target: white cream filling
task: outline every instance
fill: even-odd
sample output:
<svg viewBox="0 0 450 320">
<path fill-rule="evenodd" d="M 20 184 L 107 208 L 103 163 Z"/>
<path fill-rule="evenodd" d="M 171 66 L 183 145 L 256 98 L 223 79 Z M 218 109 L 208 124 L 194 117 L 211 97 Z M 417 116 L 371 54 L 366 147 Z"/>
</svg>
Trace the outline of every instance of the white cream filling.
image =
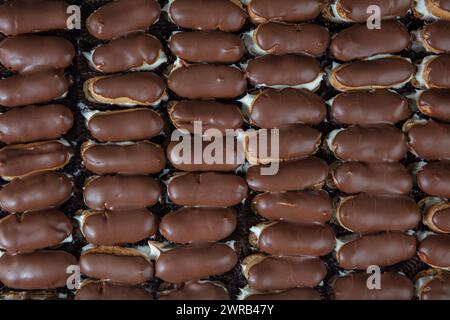
<svg viewBox="0 0 450 320">
<path fill-rule="evenodd" d="M 340 129 L 336 129 L 330 132 L 326 138 L 326 145 L 329 151 L 334 152 L 333 149 L 333 142 L 335 138 L 338 133 L 345 130 L 344 128 L 338 128 Z"/>
<path fill-rule="evenodd" d="M 255 56 L 267 55 L 269 53 L 268 52 L 262 49 L 257 43 L 254 38 L 254 36 L 255 30 L 250 30 L 252 31 L 245 32 L 242 37 L 245 45 L 249 53 Z"/>
<path fill-rule="evenodd" d="M 424 73 L 427 66 L 429 62 L 430 62 L 438 57 L 437 55 L 429 55 L 431 56 L 426 56 L 421 62 L 421 63 L 417 65 L 417 70 L 416 74 L 414 78 L 416 80 L 422 90 L 428 88 L 428 86 L 424 78 Z"/>
<path fill-rule="evenodd" d="M 422 19 L 427 20 L 436 20 L 439 18 L 435 16 L 427 9 L 426 2 L 428 0 L 415 0 L 414 3 L 414 8 L 416 12 L 420 14 Z"/>
</svg>

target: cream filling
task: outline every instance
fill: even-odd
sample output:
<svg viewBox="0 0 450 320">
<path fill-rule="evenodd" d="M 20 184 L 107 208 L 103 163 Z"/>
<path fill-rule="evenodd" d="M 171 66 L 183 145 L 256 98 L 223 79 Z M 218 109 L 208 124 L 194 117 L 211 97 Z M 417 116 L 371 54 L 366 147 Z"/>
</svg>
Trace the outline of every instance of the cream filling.
<svg viewBox="0 0 450 320">
<path fill-rule="evenodd" d="M 249 53 L 250 53 L 255 56 L 267 55 L 269 53 L 268 52 L 262 49 L 257 43 L 254 38 L 255 32 L 255 30 L 250 30 L 252 31 L 245 32 L 242 37 L 245 45 Z"/>
<path fill-rule="evenodd" d="M 426 2 L 428 0 L 414 0 L 414 8 L 416 12 L 420 14 L 422 19 L 427 20 L 436 20 L 439 18 L 435 16 L 427 9 Z"/>
<path fill-rule="evenodd" d="M 417 83 L 419 84 L 420 88 L 424 89 L 428 88 L 428 84 L 426 82 L 424 78 L 424 73 L 427 66 L 430 62 L 438 57 L 439 56 L 433 55 L 429 55 L 431 56 L 426 56 L 421 62 L 421 63 L 417 65 L 417 72 L 414 78 Z"/>
</svg>

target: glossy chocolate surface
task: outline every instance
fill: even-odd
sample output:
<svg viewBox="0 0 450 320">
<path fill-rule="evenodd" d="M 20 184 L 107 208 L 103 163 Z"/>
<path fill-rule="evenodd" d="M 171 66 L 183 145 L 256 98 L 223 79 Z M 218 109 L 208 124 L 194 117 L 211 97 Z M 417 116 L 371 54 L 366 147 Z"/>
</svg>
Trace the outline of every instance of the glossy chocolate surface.
<svg viewBox="0 0 450 320">
<path fill-rule="evenodd" d="M 388 90 L 380 89 L 381 90 L 365 91 L 347 92 L 339 94 L 334 98 L 331 104 L 331 115 L 335 121 L 343 124 L 352 125 L 365 125 L 380 124 L 384 123 L 389 124 L 393 124 L 406 119 L 410 116 L 411 112 L 408 105 L 408 100 L 396 92 Z"/>
<path fill-rule="evenodd" d="M 69 275 L 65 272 L 69 266 L 78 266 L 77 259 L 72 255 L 64 251 L 56 250 L 43 250 L 31 253 L 17 254 L 13 255 L 8 253 L 3 254 L 0 260 L 0 281 L 9 288 L 16 289 L 32 290 L 41 289 L 50 289 L 64 287 L 67 285 L 67 279 Z"/>
<path fill-rule="evenodd" d="M 386 21 L 381 24 L 381 29 L 369 29 L 366 24 L 356 24 L 340 32 L 332 41 L 330 47 L 331 54 L 337 59 L 343 61 L 349 61 L 357 59 L 362 59 L 379 54 L 391 54 L 399 52 L 407 48 L 410 42 L 410 38 L 408 30 L 400 23 L 396 21 Z"/>
<path fill-rule="evenodd" d="M 0 192 L 0 207 L 4 210 L 11 213 L 16 213 L 42 210 L 48 208 L 54 208 L 62 204 L 68 200 L 72 193 L 73 182 L 71 178 L 63 174 L 55 172 L 48 172 L 14 180 L 3 186 Z"/>
<path fill-rule="evenodd" d="M 324 53 L 330 42 L 328 30 L 321 26 L 314 24 L 292 24 L 270 22 L 259 25 L 255 30 L 253 36 L 258 47 L 268 53 L 278 55 L 293 53 L 294 54 L 303 54 L 318 57 Z"/>
<path fill-rule="evenodd" d="M 338 132 L 332 140 L 331 144 L 331 148 L 336 157 L 344 161 L 360 161 L 368 163 L 393 162 L 400 160 L 405 156 L 408 150 L 406 136 L 400 130 L 393 126 L 384 124 L 379 125 L 363 126 L 353 126 Z"/>
<path fill-rule="evenodd" d="M 38 249 L 46 248 L 58 245 L 70 235 L 72 231 L 72 223 L 66 215 L 61 211 L 50 209 L 45 210 L 20 214 L 12 214 L 5 217 L 0 220 L 0 247 L 5 250 L 11 253 L 24 252 L 29 252 Z"/>
<path fill-rule="evenodd" d="M 258 191 L 278 192 L 300 190 L 317 187 L 324 182 L 328 175 L 328 165 L 324 160 L 314 157 L 310 157 L 301 160 L 284 162 L 280 163 L 278 172 L 274 175 L 263 175 L 261 169 L 269 166 L 267 165 L 261 165 L 253 166 L 248 169 L 246 179 L 248 184 L 251 189 Z"/>
<path fill-rule="evenodd" d="M 413 185 L 413 181 L 412 177 L 406 168 L 399 163 L 376 163 L 366 164 L 358 162 L 347 162 L 340 165 L 332 171 L 332 176 L 335 186 L 341 191 L 347 193 L 358 193 L 362 192 L 373 193 L 382 193 L 405 194 L 409 192 Z"/>
<path fill-rule="evenodd" d="M 239 108 L 235 105 L 211 100 L 207 101 L 191 100 L 185 101 L 177 101 L 169 102 L 169 106 L 168 110 L 171 121 L 176 128 L 188 130 L 190 133 L 194 133 L 194 121 L 201 121 L 203 133 L 209 129 L 216 129 L 225 134 L 226 129 L 236 129 L 241 128 L 243 121 L 243 116 Z"/>
<path fill-rule="evenodd" d="M 238 204 L 247 197 L 248 187 L 244 180 L 240 177 L 233 174 L 208 172 L 206 173 L 191 173 L 176 175 L 171 178 L 168 184 L 168 196 L 172 202 L 178 205 L 191 206 L 222 207 L 228 207 Z"/>
<path fill-rule="evenodd" d="M 162 218 L 159 228 L 160 232 L 167 240 L 181 244 L 197 242 L 210 242 L 219 241 L 229 236 L 235 230 L 237 221 L 235 211 L 231 208 L 217 208 L 195 207 L 184 207 L 167 214 Z"/>
<path fill-rule="evenodd" d="M 240 37 L 234 34 L 220 31 L 191 31 L 189 32 L 178 32 L 171 35 L 168 45 L 173 54 L 183 60 L 193 63 L 224 63 L 229 64 L 237 62 L 241 59 L 245 52 L 245 47 L 243 42 Z"/>
<path fill-rule="evenodd" d="M 129 285 L 136 285 L 150 280 L 153 276 L 154 269 L 152 263 L 142 256 L 138 255 L 106 253 L 98 252 L 87 252 L 81 255 L 79 263 L 80 271 L 86 276 L 102 280 L 107 280 L 114 284 Z"/>
<path fill-rule="evenodd" d="M 40 106 L 34 105 L 19 108 L 15 108 L 0 114 L 0 141 L 8 144 L 17 143 L 35 142 L 41 140 L 49 140 L 56 139 L 70 130 L 73 124 L 73 115 L 71 110 L 67 106 L 56 104 L 52 104 Z"/>
<path fill-rule="evenodd" d="M 181 27 L 190 29 L 207 30 L 219 30 L 227 32 L 236 32 L 244 25 L 247 15 L 240 5 L 241 4 L 228 0 L 175 0 L 170 4 L 168 12 L 170 19 L 176 24 Z"/>
<path fill-rule="evenodd" d="M 315 59 L 311 57 L 291 54 L 281 56 L 271 55 L 262 56 L 249 61 L 246 71 L 246 76 L 251 84 L 258 86 L 282 86 L 291 87 L 305 85 L 317 79 L 322 74 L 322 69 L 320 65 Z"/>
<path fill-rule="evenodd" d="M 112 111 L 100 112 L 94 114 L 87 122 L 87 127 L 93 137 L 100 141 L 108 141 L 113 142 L 148 139 L 158 135 L 161 133 L 164 127 L 164 121 L 157 113 L 149 109 L 139 108 L 141 109 L 136 109 Z"/>
<path fill-rule="evenodd" d="M 416 251 L 416 237 L 400 232 L 388 232 L 385 233 L 363 236 L 345 243 L 337 252 L 336 256 L 340 267 L 346 269 L 366 269 L 369 265 L 389 266 L 409 259 L 415 255 Z"/>
<path fill-rule="evenodd" d="M 282 220 L 295 223 L 324 223 L 330 220 L 333 212 L 331 200 L 327 192 L 320 190 L 311 190 L 307 191 L 292 191 L 277 193 L 271 193 L 269 192 L 256 195 L 252 201 L 252 207 L 255 212 L 269 220 Z"/>
<path fill-rule="evenodd" d="M 289 289 L 299 287 L 315 287 L 321 282 L 326 275 L 326 269 L 325 265 L 319 258 L 307 257 L 265 257 L 262 261 L 252 265 L 248 271 L 248 283 L 251 288 L 260 291 L 267 291 Z"/>
<path fill-rule="evenodd" d="M 0 63 L 9 70 L 20 73 L 27 73 L 52 70 L 59 69 L 63 69 L 71 65 L 75 54 L 75 49 L 71 42 L 61 37 L 49 36 L 25 35 L 17 35 L 19 36 L 9 37 L 0 42 Z"/>
<path fill-rule="evenodd" d="M 155 263 L 155 275 L 162 280 L 172 283 L 180 283 L 203 278 L 210 276 L 224 273 L 232 269 L 237 262 L 237 257 L 235 251 L 226 244 L 212 243 L 205 243 L 201 244 L 193 244 L 181 246 L 161 253 Z"/>
<path fill-rule="evenodd" d="M 113 73 L 122 72 L 138 68 L 155 63 L 158 59 L 163 49 L 161 42 L 155 37 L 145 34 L 137 34 L 124 37 L 118 38 L 95 48 L 92 55 L 92 61 L 96 69 L 105 73 Z"/>
<path fill-rule="evenodd" d="M 64 1 L 44 0 L 31 1 L 23 0 L 13 0 L 3 3 L 0 7 L 0 32 L 8 36 L 16 35 L 24 33 L 47 31 L 61 29 L 67 29 L 67 20 L 70 16 L 67 12 L 68 6 Z"/>
<path fill-rule="evenodd" d="M 14 107 L 23 106 L 31 104 L 46 103 L 50 102 L 55 99 L 59 98 L 66 94 L 70 85 L 70 80 L 64 76 L 64 71 L 60 70 L 55 71 L 48 71 L 23 75 L 14 75 L 6 78 L 0 81 L 0 105 L 7 107 Z"/>
<path fill-rule="evenodd" d="M 247 89 L 247 83 L 243 74 L 240 69 L 232 66 L 205 64 L 196 64 L 177 68 L 170 73 L 167 81 L 169 89 L 179 96 L 190 99 L 200 99 L 233 98 L 241 95 Z"/>
<path fill-rule="evenodd" d="M 84 236 L 88 242 L 97 245 L 113 245 L 131 243 L 135 243 L 147 239 L 156 233 L 158 224 L 156 216 L 152 214 L 149 209 L 141 209 L 126 210 L 114 211 L 85 211 L 80 224 L 80 228 Z"/>
<path fill-rule="evenodd" d="M 161 8 L 156 0 L 135 0 L 131 1 L 127 0 L 116 0 L 102 6 L 88 17 L 86 24 L 89 33 L 100 40 L 110 40 L 129 33 L 137 31 L 146 31 L 159 17 Z"/>
<path fill-rule="evenodd" d="M 421 217 L 419 208 L 413 198 L 407 196 L 386 194 L 368 194 L 362 193 L 352 197 L 342 199 L 337 211 L 336 215 L 339 222 L 343 227 L 354 232 L 367 234 L 382 231 L 405 231 L 417 227 Z"/>
<path fill-rule="evenodd" d="M 414 295 L 414 288 L 412 283 L 406 276 L 396 273 L 388 272 L 380 274 L 381 288 L 379 289 L 368 289 L 367 282 L 369 275 L 363 272 L 340 277 L 335 280 L 333 290 L 334 299 L 339 300 L 411 300 Z"/>
<path fill-rule="evenodd" d="M 87 142 L 81 147 L 82 153 L 83 164 L 87 169 L 96 174 L 100 175 L 117 173 L 130 175 L 137 174 L 152 174 L 160 172 L 165 166 L 166 162 L 164 151 L 159 145 L 146 141 L 129 144 L 95 144 L 91 142 Z"/>
<path fill-rule="evenodd" d="M 249 122 L 261 128 L 277 128 L 285 124 L 302 123 L 313 125 L 318 124 L 324 120 L 327 112 L 324 101 L 318 96 L 310 91 L 305 89 L 286 88 L 281 90 L 277 90 L 268 88 L 258 92 L 253 99 L 249 109 Z"/>
<path fill-rule="evenodd" d="M 335 245 L 335 238 L 332 230 L 328 225 L 310 224 L 297 224 L 285 222 L 276 222 L 265 227 L 259 236 L 257 242 L 258 248 L 262 251 L 273 255 L 282 256 L 286 255 L 303 256 L 322 256 L 331 252 Z"/>
<path fill-rule="evenodd" d="M 159 200 L 161 189 L 159 183 L 152 177 L 136 175 L 127 176 L 115 175 L 107 175 L 109 176 L 94 177 L 87 182 L 84 188 L 84 200 L 87 206 L 93 210 L 128 210 L 148 207 L 153 205 Z"/>
</svg>

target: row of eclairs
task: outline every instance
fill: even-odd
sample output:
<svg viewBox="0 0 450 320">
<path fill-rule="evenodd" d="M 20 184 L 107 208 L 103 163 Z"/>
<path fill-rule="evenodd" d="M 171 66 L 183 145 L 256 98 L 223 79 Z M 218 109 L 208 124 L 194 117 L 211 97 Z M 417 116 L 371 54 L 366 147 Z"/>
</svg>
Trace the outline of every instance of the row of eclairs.
<svg viewBox="0 0 450 320">
<path fill-rule="evenodd" d="M 0 221 L 0 281 L 5 287 L 1 293 L 2 299 L 175 299 L 180 300 L 221 299 L 369 299 L 450 299 L 450 21 L 450 1 L 412 0 L 329 1 L 313 0 L 171 0 L 162 5 L 154 0 L 114 0 L 100 6 L 82 21 L 93 47 L 84 52 L 77 52 L 77 43 L 72 43 L 66 20 L 68 4 L 58 0 L 12 0 L 0 5 L 0 63 L 10 74 L 0 81 L 0 142 L 0 177 L 5 181 L 0 191 L 0 209 L 6 214 Z M 228 139 L 228 131 L 252 127 L 256 130 L 233 137 L 236 145 L 244 145 L 218 163 L 182 161 L 177 140 L 161 145 L 155 137 L 166 136 L 171 128 L 183 129 L 184 134 L 203 136 L 201 151 L 208 149 L 217 139 Z M 74 212 L 63 212 L 63 207 L 76 190 L 72 175 L 64 171 L 77 153 L 82 158 L 82 170 L 87 173 L 82 187 L 83 201 Z M 76 76 L 70 72 L 76 55 L 90 66 L 92 75 L 80 84 L 85 106 L 69 104 Z M 278 155 L 263 154 L 248 140 L 276 128 L 279 135 Z M 258 222 L 246 228 L 248 250 L 242 250 L 239 234 L 240 212 L 248 203 Z M 66 140 L 80 111 L 90 138 L 79 144 Z M 67 297 L 57 290 L 67 286 L 69 266 L 78 266 L 83 278 Z M 428 267 L 414 276 L 395 271 L 395 266 L 415 258 Z M 381 267 L 381 290 L 367 288 L 367 268 L 374 265 Z M 381 8 L 381 29 L 367 29 L 368 6 L 375 4 Z M 231 284 L 218 279 L 237 270 L 248 283 L 235 293 Z M 79 252 L 69 252 L 63 248 L 79 232 L 87 245 Z M 177 28 L 166 40 L 153 31 L 165 19 Z M 400 20 L 407 15 L 425 21 L 422 28 L 410 32 Z M 340 27 L 337 33 L 315 22 L 318 16 Z M 275 162 L 280 167 L 274 176 L 262 173 Z M 333 259 L 341 272 L 330 277 L 330 264 Z M 161 216 L 156 207 L 169 203 L 171 210 Z M 157 290 L 150 290 L 148 284 L 156 278 L 161 280 Z M 207 138 L 209 129 L 215 129 L 223 135 Z M 415 52 L 424 58 L 412 62 L 409 52 Z M 326 54 L 334 60 L 331 66 L 323 63 Z M 194 122 L 201 121 L 203 131 L 195 131 Z M 323 91 L 334 93 L 325 102 Z"/>
</svg>

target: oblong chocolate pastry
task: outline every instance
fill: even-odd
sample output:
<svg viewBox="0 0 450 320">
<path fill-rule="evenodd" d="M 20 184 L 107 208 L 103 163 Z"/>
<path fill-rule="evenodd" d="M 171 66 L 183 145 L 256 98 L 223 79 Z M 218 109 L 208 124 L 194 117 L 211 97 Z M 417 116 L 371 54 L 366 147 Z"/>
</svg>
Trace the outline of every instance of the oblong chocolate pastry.
<svg viewBox="0 0 450 320">
<path fill-rule="evenodd" d="M 56 139 L 70 130 L 73 124 L 73 115 L 70 109 L 63 105 L 54 104 L 39 106 L 33 105 L 20 108 L 15 108 L 0 114 L 0 141 L 7 144 L 33 142 L 41 140 L 47 140 Z"/>
<path fill-rule="evenodd" d="M 160 293 L 159 300 L 230 300 L 229 294 L 223 285 L 210 281 L 190 281 L 184 284 L 179 288 L 176 289 L 163 291 Z"/>
<path fill-rule="evenodd" d="M 153 296 L 152 293 L 139 286 L 131 286 L 115 285 L 104 281 L 86 280 L 81 284 L 81 288 L 77 290 L 75 295 L 74 300 L 153 300 Z"/>
<path fill-rule="evenodd" d="M 439 20 L 432 23 L 424 25 L 423 28 L 416 32 L 416 37 L 419 42 L 425 49 L 427 51 L 435 53 L 444 53 L 450 51 L 450 22 L 448 21 Z"/>
<path fill-rule="evenodd" d="M 405 123 L 405 131 L 407 131 L 408 141 L 409 146 L 412 152 L 421 158 L 427 160 L 446 160 L 450 159 L 450 124 L 439 123 L 433 120 L 423 121 L 413 121 Z"/>
<path fill-rule="evenodd" d="M 328 147 L 338 159 L 345 161 L 360 161 L 368 163 L 389 162 L 394 162 L 404 158 L 408 150 L 406 135 L 393 125 L 381 124 L 368 126 L 353 126 L 346 129 L 333 131 L 327 138 L 327 143 Z"/>
<path fill-rule="evenodd" d="M 237 129 L 242 127 L 243 121 L 243 116 L 239 108 L 233 104 L 227 104 L 216 101 L 190 101 L 175 101 L 169 102 L 168 112 L 171 121 L 176 128 L 181 129 L 187 129 L 190 133 L 201 134 L 205 134 L 205 131 L 209 129 L 216 129 L 225 134 L 226 129 Z M 203 132 L 194 132 L 194 121 L 201 121 L 202 128 Z"/>
<path fill-rule="evenodd" d="M 325 223 L 331 219 L 333 211 L 331 200 L 327 192 L 320 190 L 311 190 L 307 191 L 293 191 L 278 193 L 271 193 L 269 192 L 256 195 L 252 201 L 252 208 L 255 212 L 269 220 L 282 220 L 295 223 Z"/>
<path fill-rule="evenodd" d="M 399 52 L 407 48 L 410 43 L 410 38 L 408 30 L 399 22 L 395 21 L 386 21 L 381 24 L 381 29 L 368 29 L 366 23 L 362 24 L 356 24 L 340 32 L 333 39 L 330 46 L 330 52 L 336 59 L 347 62 L 348 61 L 370 57 L 379 54 L 390 54 Z"/>
<path fill-rule="evenodd" d="M 44 209 L 57 207 L 67 201 L 71 197 L 73 184 L 72 179 L 65 175 L 55 172 L 49 172 L 16 179 L 5 185 L 0 191 L 0 207 L 7 212 L 14 213 L 43 210 Z"/>
<path fill-rule="evenodd" d="M 360 273 L 355 273 L 339 277 L 334 281 L 333 288 L 333 298 L 337 300 L 411 300 L 414 295 L 414 287 L 411 281 L 405 276 L 399 273 L 387 272 L 380 274 L 380 281 L 381 285 L 379 289 L 369 289 L 367 283 L 368 278 L 370 274 L 362 272 Z"/>
<path fill-rule="evenodd" d="M 21 73 L 26 73 L 52 70 L 57 69 L 63 69 L 71 65 L 75 54 L 75 50 L 71 42 L 63 38 L 54 36 L 18 35 L 19 36 L 9 37 L 0 42 L 0 63 L 6 68 L 11 71 Z"/>
<path fill-rule="evenodd" d="M 10 36 L 25 33 L 37 32 L 68 28 L 67 20 L 71 14 L 67 13 L 68 5 L 64 1 L 42 0 L 31 1 L 15 0 L 14 0 L 3 3 L 0 7 L 0 32 L 7 36 Z"/>
<path fill-rule="evenodd" d="M 321 296 L 317 291 L 311 288 L 296 288 L 288 290 L 276 292 L 266 293 L 261 293 L 251 294 L 245 297 L 244 300 L 261 300 L 259 301 L 266 300 L 309 300 L 307 301 L 316 300 L 321 300 Z"/>
<path fill-rule="evenodd" d="M 65 214 L 56 210 L 48 209 L 41 211 L 24 213 L 19 215 L 12 214 L 5 217 L 0 220 L 0 248 L 11 253 L 24 252 L 29 252 L 38 249 L 50 247 L 58 245 L 64 241 L 71 233 L 73 228 L 70 220 Z"/>
<path fill-rule="evenodd" d="M 80 230 L 88 242 L 97 245 L 114 245 L 130 243 L 135 243 L 147 239 L 156 233 L 157 229 L 157 218 L 148 210 L 142 207 L 142 209 L 111 211 L 82 211 L 77 218 L 80 223 Z"/>
<path fill-rule="evenodd" d="M 53 71 L 47 71 L 23 75 L 14 75 L 6 78 L 0 81 L 0 105 L 7 107 L 14 107 L 23 106 L 31 104 L 46 103 L 64 96 L 68 91 L 70 84 L 70 80 L 64 76 L 64 70 L 57 70 Z"/>
<path fill-rule="evenodd" d="M 68 266 L 74 266 L 78 265 L 77 259 L 72 255 L 64 251 L 50 250 L 42 250 L 31 253 L 15 254 L 4 253 L 0 258 L 0 281 L 6 286 L 12 289 L 37 290 L 38 289 L 52 289 L 66 286 L 68 275 L 66 271 Z"/>
<path fill-rule="evenodd" d="M 423 113 L 435 119 L 446 122 L 450 122 L 450 89 L 430 89 L 421 92 L 416 100 L 416 104 L 419 110 Z"/>
<path fill-rule="evenodd" d="M 352 125 L 367 125 L 384 123 L 393 124 L 406 119 L 410 116 L 411 112 L 408 105 L 408 100 L 396 92 L 383 89 L 370 91 L 360 92 L 347 92 L 339 94 L 332 99 L 331 106 L 331 115 L 335 121 L 343 124 Z"/>
<path fill-rule="evenodd" d="M 321 142 L 321 132 L 304 124 L 287 124 L 279 127 L 277 132 L 269 131 L 264 129 L 254 132 L 248 133 L 244 140 L 245 155 L 247 159 L 251 164 L 266 163 L 273 161 L 296 160 L 313 154 L 317 152 Z M 275 140 L 278 145 L 276 150 L 272 151 L 273 143 L 273 134 L 278 135 L 279 141 Z"/>
<path fill-rule="evenodd" d="M 248 16 L 241 6 L 239 2 L 228 0 L 211 0 L 207 1 L 201 0 L 174 0 L 170 2 L 168 10 L 169 18 L 171 21 L 181 27 L 185 28 L 203 30 L 219 30 L 227 32 L 234 32 L 242 28 Z"/>
<path fill-rule="evenodd" d="M 374 60 L 363 60 L 335 66 L 329 76 L 329 81 L 334 88 L 340 91 L 389 88 L 399 88 L 406 84 L 414 78 L 415 67 L 408 58 L 392 56 L 381 58 Z"/>
<path fill-rule="evenodd" d="M 159 200 L 161 191 L 159 183 L 151 177 L 135 175 L 134 176 L 108 175 L 110 176 L 93 177 L 87 180 L 84 187 L 84 200 L 86 205 L 93 210 L 130 210 L 148 207 L 153 205 Z"/>
<path fill-rule="evenodd" d="M 268 168 L 268 165 L 260 165 L 250 167 L 247 172 L 246 180 L 250 188 L 256 191 L 279 192 L 299 190 L 311 188 L 320 188 L 323 184 L 328 175 L 328 165 L 324 160 L 313 157 L 309 157 L 301 160 L 284 162 L 279 164 L 279 169 L 275 175 L 271 175 L 263 174 L 262 168 Z"/>
<path fill-rule="evenodd" d="M 383 193 L 406 194 L 412 189 L 413 183 L 412 177 L 406 168 L 401 163 L 376 163 L 366 164 L 358 162 L 345 162 L 330 172 L 334 185 L 341 191 L 347 193 L 358 193 L 362 192 L 371 193 Z"/>
<path fill-rule="evenodd" d="M 237 62 L 241 59 L 245 52 L 245 47 L 243 42 L 240 37 L 234 34 L 220 31 L 192 31 L 190 32 L 175 32 L 170 38 L 168 45 L 173 54 L 183 60 L 193 63 L 224 63 L 229 64 Z"/>
<path fill-rule="evenodd" d="M 288 54 L 301 54 L 318 57 L 324 53 L 330 42 L 328 29 L 316 24 L 291 24 L 283 23 L 269 22 L 260 25 L 254 30 L 244 34 L 245 41 L 250 52 L 256 55 L 267 54 L 273 54 L 277 55 Z"/>
<path fill-rule="evenodd" d="M 341 226 L 352 232 L 365 234 L 374 233 L 381 231 L 406 231 L 415 228 L 418 224 L 421 218 L 419 207 L 413 199 L 407 196 L 387 194 L 370 194 L 362 193 L 357 195 L 348 197 L 341 199 L 336 211 L 336 219 Z"/>
<path fill-rule="evenodd" d="M 246 198 L 248 190 L 247 183 L 240 177 L 233 174 L 207 172 L 205 173 L 191 173 L 176 175 L 171 178 L 168 184 L 168 196 L 172 202 L 178 205 L 189 206 L 228 207 L 238 204 Z"/>
<path fill-rule="evenodd" d="M 376 265 L 381 267 L 388 266 L 407 260 L 414 256 L 416 252 L 416 237 L 397 231 L 395 232 L 389 232 L 378 234 L 361 236 L 340 245 L 338 240 L 338 247 L 336 250 L 336 258 L 340 267 L 346 269 L 365 269 L 371 265 Z"/>
<path fill-rule="evenodd" d="M 430 195 L 435 196 L 449 198 L 450 196 L 450 163 L 446 161 L 430 162 L 422 168 L 417 174 L 417 184 L 422 191 Z"/>
<path fill-rule="evenodd" d="M 231 208 L 219 208 L 185 207 L 169 213 L 162 218 L 159 228 L 161 234 L 169 241 L 183 244 L 197 242 L 212 242 L 219 241 L 229 236 L 236 229 L 236 212 Z"/>
<path fill-rule="evenodd" d="M 151 138 L 160 134 L 165 126 L 164 121 L 159 114 L 150 109 L 136 108 L 126 110 L 120 110 L 100 112 L 95 112 L 87 117 L 86 126 L 94 138 L 100 141 L 106 142 L 133 141 L 147 139 Z"/>
<path fill-rule="evenodd" d="M 250 123 L 261 128 L 277 128 L 285 124 L 303 123 L 313 125 L 321 123 L 325 118 L 327 112 L 325 103 L 319 96 L 305 89 L 286 88 L 281 90 L 277 90 L 269 88 L 256 93 L 256 95 L 248 95 L 241 100 Z"/>
<path fill-rule="evenodd" d="M 54 141 L 50 141 L 48 142 L 36 142 L 28 144 L 12 145 L 0 149 L 0 176 L 6 180 L 11 180 L 15 178 L 24 177 L 33 174 L 41 172 L 57 170 L 65 166 L 70 160 L 73 153 L 73 149 L 65 143 Z"/>
<path fill-rule="evenodd" d="M 449 254 L 450 250 L 450 235 L 446 234 L 438 234 L 440 235 L 431 234 L 421 241 L 418 250 L 418 255 L 421 260 L 426 263 L 433 267 L 437 268 L 441 268 L 446 270 L 450 270 L 450 258 Z"/>
<path fill-rule="evenodd" d="M 152 106 L 159 104 L 161 100 L 165 99 L 166 93 L 166 85 L 163 79 L 151 72 L 136 72 L 107 76 L 100 76 L 89 79 L 84 83 L 83 87 L 86 98 L 90 101 L 99 103 L 110 104 L 116 104 L 126 106 L 133 106 L 137 105 Z"/>
<path fill-rule="evenodd" d="M 269 21 L 274 21 L 297 22 L 315 19 L 320 14 L 325 4 L 319 0 L 279 0 L 275 3 L 270 0 L 250 0 L 247 7 L 249 15 L 253 23 L 263 23 Z"/>
<path fill-rule="evenodd" d="M 427 226 L 433 231 L 439 233 L 450 233 L 450 203 L 443 199 L 437 198 L 429 197 L 421 200 L 422 208 L 423 212 L 423 217 L 422 222 Z"/>
<path fill-rule="evenodd" d="M 137 285 L 145 282 L 153 278 L 154 269 L 153 265 L 146 255 L 135 249 L 119 247 L 96 247 L 88 250 L 82 253 L 79 260 L 80 271 L 85 275 L 92 278 L 103 280 L 107 280 L 113 284 L 126 285 Z"/>
<path fill-rule="evenodd" d="M 190 244 L 177 247 L 160 253 L 155 263 L 155 276 L 163 280 L 172 283 L 180 283 L 205 278 L 210 276 L 222 274 L 231 270 L 237 264 L 237 257 L 236 253 L 232 248 L 225 244 L 219 243 L 201 243 L 199 244 Z"/>
<path fill-rule="evenodd" d="M 250 229 L 249 241 L 251 245 L 255 246 L 263 252 L 277 256 L 322 256 L 331 252 L 335 245 L 335 239 L 333 230 L 328 225 L 314 224 L 298 224 L 279 221 L 277 222 L 264 222 L 255 226 Z"/>
<path fill-rule="evenodd" d="M 247 89 L 247 83 L 243 73 L 237 68 L 232 66 L 203 64 L 183 66 L 174 69 L 170 74 L 167 81 L 168 86 L 173 92 L 179 96 L 190 99 L 203 99 L 226 98 L 233 98 L 242 94 Z"/>
<path fill-rule="evenodd" d="M 278 257 L 264 256 L 260 254 L 254 254 L 245 258 L 242 265 L 244 275 L 248 282 L 250 288 L 260 291 L 271 291 L 288 289 L 300 287 L 314 287 L 320 284 L 326 275 L 327 271 L 325 264 L 319 258 L 311 257 Z"/>
<path fill-rule="evenodd" d="M 418 298 L 421 300 L 450 300 L 450 273 L 439 269 L 429 269 L 423 271 L 416 275 L 415 284 Z"/>
<path fill-rule="evenodd" d="M 449 67 L 450 63 L 450 55 L 444 54 L 445 55 L 428 56 L 424 58 L 418 67 L 418 71 L 414 79 L 413 83 L 416 87 L 423 88 L 450 88 L 450 77 L 447 75 L 450 71 Z"/>
<path fill-rule="evenodd" d="M 262 56 L 249 61 L 245 73 L 250 83 L 256 86 L 264 86 L 279 89 L 288 87 L 303 88 L 314 91 L 319 87 L 323 77 L 323 71 L 318 61 L 311 57 L 291 54 L 281 55 L 283 56 L 269 55 Z"/>
<path fill-rule="evenodd" d="M 365 23 L 371 15 L 372 11 L 368 11 L 369 6 L 377 5 L 380 9 L 381 17 L 382 20 L 389 20 L 404 16 L 408 13 L 412 6 L 412 0 L 357 0 L 359 1 L 351 0 L 338 0 L 331 4 L 330 13 L 333 20 L 348 22 L 356 22 Z"/>
<path fill-rule="evenodd" d="M 160 13 L 160 7 L 157 1 L 153 0 L 136 0 L 132 1 L 122 0 L 116 0 L 102 6 L 89 16 L 86 21 L 87 28 L 90 34 L 101 40 L 110 40 L 129 33 L 137 31 L 145 31 L 154 23 L 158 20 Z"/>
<path fill-rule="evenodd" d="M 86 52 L 85 55 L 91 65 L 95 70 L 106 73 L 115 73 L 129 71 L 153 70 L 166 61 L 166 57 L 164 53 L 162 43 L 155 37 L 148 34 L 137 34 L 116 39 L 96 47 L 90 52 Z"/>
<path fill-rule="evenodd" d="M 164 169 L 166 161 L 164 150 L 157 144 L 147 141 L 143 141 L 135 143 L 111 144 L 97 144 L 91 141 L 86 141 L 81 147 L 81 155 L 83 160 L 83 164 L 87 169 L 96 174 L 100 175 L 117 173 L 133 175 L 134 174 L 152 174 L 157 173 Z"/>
<path fill-rule="evenodd" d="M 234 136 L 212 136 L 210 141 L 207 141 L 198 136 L 185 135 L 180 138 L 180 141 L 171 141 L 168 145 L 166 151 L 169 162 L 177 169 L 181 171 L 206 171 L 229 172 L 234 171 L 244 163 L 244 153 L 240 141 Z M 228 149 L 232 147 L 232 152 Z M 189 141 L 184 141 L 185 138 Z"/>
</svg>

